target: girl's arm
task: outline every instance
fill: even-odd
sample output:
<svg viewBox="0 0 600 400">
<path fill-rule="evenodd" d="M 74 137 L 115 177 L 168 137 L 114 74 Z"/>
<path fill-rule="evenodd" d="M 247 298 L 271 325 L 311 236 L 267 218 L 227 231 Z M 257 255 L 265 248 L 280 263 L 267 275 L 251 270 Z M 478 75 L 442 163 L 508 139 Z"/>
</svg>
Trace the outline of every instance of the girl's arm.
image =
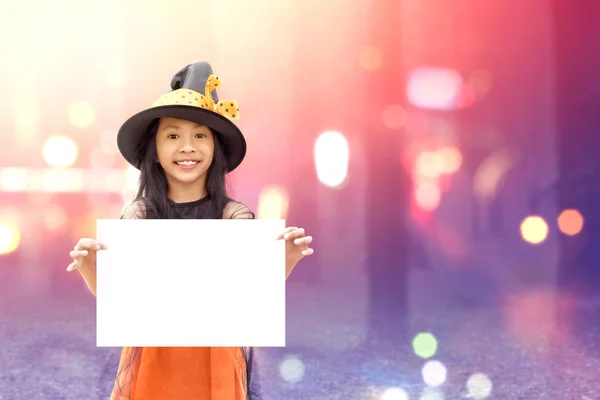
<svg viewBox="0 0 600 400">
<path fill-rule="evenodd" d="M 86 285 L 92 294 L 96 297 L 96 273 L 95 260 L 94 263 L 84 262 L 82 264 L 78 269 L 79 272 Z"/>
</svg>

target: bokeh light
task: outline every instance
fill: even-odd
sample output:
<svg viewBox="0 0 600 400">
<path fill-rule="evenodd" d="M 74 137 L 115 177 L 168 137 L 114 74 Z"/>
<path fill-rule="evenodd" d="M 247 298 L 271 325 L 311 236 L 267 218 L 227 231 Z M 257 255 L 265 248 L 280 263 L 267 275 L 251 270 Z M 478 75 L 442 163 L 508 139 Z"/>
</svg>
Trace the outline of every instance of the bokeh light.
<svg viewBox="0 0 600 400">
<path fill-rule="evenodd" d="M 415 336 L 412 342 L 413 352 L 418 356 L 426 359 L 432 357 L 436 354 L 438 346 L 438 342 L 434 335 L 428 332 L 421 332 Z"/>
<path fill-rule="evenodd" d="M 12 222 L 8 221 L 0 221 L 0 255 L 4 255 L 9 254 L 13 252 L 19 247 L 21 239 L 21 235 L 19 230 Z"/>
<path fill-rule="evenodd" d="M 438 149 L 437 153 L 442 161 L 441 166 L 442 164 L 441 172 L 445 174 L 451 174 L 457 172 L 460 168 L 462 164 L 462 153 L 457 147 L 449 146 Z"/>
<path fill-rule="evenodd" d="M 331 187 L 337 187 L 343 184 L 347 177 L 349 162 L 349 143 L 342 133 L 335 131 L 326 131 L 321 134 L 315 142 L 314 153 L 314 157 L 318 179 L 325 185 Z"/>
<path fill-rule="evenodd" d="M 409 400 L 409 397 L 406 391 L 401 388 L 389 388 L 384 391 L 384 392 L 381 397 L 381 400 Z"/>
<path fill-rule="evenodd" d="M 579 234 L 583 228 L 584 222 L 583 217 L 579 211 L 575 209 L 566 209 L 561 212 L 557 220 L 558 224 L 559 230 L 566 235 L 573 236 Z"/>
<path fill-rule="evenodd" d="M 0 191 L 9 192 L 13 192 L 26 191 L 28 188 L 27 182 L 28 184 L 30 174 L 28 170 L 24 168 L 12 167 L 6 167 L 1 169 L 0 170 Z"/>
<path fill-rule="evenodd" d="M 257 210 L 257 219 L 286 219 L 289 203 L 289 193 L 284 189 L 277 186 L 267 186 L 262 189 L 259 195 L 259 198 Z"/>
<path fill-rule="evenodd" d="M 425 383 L 433 387 L 441 386 L 446 380 L 447 376 L 447 370 L 443 363 L 439 361 L 434 360 L 426 362 L 422 369 L 422 376 Z"/>
<path fill-rule="evenodd" d="M 441 200 L 441 191 L 436 181 L 430 180 L 421 180 L 417 181 L 414 192 L 415 200 L 418 206 L 422 209 L 427 211 L 431 211 L 436 209 L 439 205 Z"/>
<path fill-rule="evenodd" d="M 435 178 L 439 176 L 442 172 L 444 168 L 444 160 L 442 156 L 437 152 L 433 151 L 423 151 L 418 155 L 414 165 L 414 172 L 418 177 Z"/>
<path fill-rule="evenodd" d="M 471 375 L 468 379 L 466 384 L 467 388 L 467 392 L 469 397 L 475 400 L 481 400 L 485 399 L 491 395 L 492 389 L 492 383 L 489 377 L 482 373 L 476 373 Z"/>
<path fill-rule="evenodd" d="M 438 109 L 449 110 L 458 108 L 462 105 L 457 103 L 458 97 L 461 92 L 463 85 L 462 77 L 456 70 L 444 68 L 426 67 L 419 67 L 410 72 L 408 77 L 407 92 L 408 99 L 410 103 L 417 107 L 432 109 Z"/>
<path fill-rule="evenodd" d="M 79 150 L 77 145 L 71 138 L 64 136 L 52 136 L 45 141 L 42 151 L 44 160 L 47 164 L 53 167 L 70 167 L 76 162 Z"/>
<path fill-rule="evenodd" d="M 296 356 L 289 355 L 284 357 L 280 364 L 279 368 L 282 379 L 288 382 L 292 383 L 296 383 L 300 381 L 304 377 L 305 371 L 305 366 L 303 362 Z"/>
<path fill-rule="evenodd" d="M 531 244 L 539 244 L 543 242 L 547 237 L 549 232 L 549 228 L 547 223 L 542 217 L 538 216 L 527 216 L 522 222 L 520 226 L 520 230 L 522 238 L 527 242 Z"/>
</svg>

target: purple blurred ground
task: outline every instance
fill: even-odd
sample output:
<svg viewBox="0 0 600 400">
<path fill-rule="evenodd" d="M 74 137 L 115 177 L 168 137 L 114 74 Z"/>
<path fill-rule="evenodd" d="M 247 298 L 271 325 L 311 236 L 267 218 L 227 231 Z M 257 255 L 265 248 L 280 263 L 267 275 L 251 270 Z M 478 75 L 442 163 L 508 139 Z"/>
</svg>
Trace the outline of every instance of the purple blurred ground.
<svg viewBox="0 0 600 400">
<path fill-rule="evenodd" d="M 574 331 L 573 339 L 567 347 L 544 339 L 546 332 L 540 325 L 539 341 L 518 342 L 505 331 L 498 308 L 465 305 L 463 309 L 438 316 L 430 322 L 444 329 L 436 334 L 440 340 L 440 350 L 436 357 L 443 361 L 448 370 L 448 379 L 441 387 L 446 399 L 466 398 L 466 379 L 475 371 L 485 372 L 494 383 L 491 399 L 600 399 L 600 386 L 597 382 L 597 373 L 600 369 L 600 342 L 599 327 L 600 303 L 591 300 L 578 305 L 578 321 L 588 321 Z M 94 299 L 81 292 L 68 298 L 24 296 L 4 291 L 0 304 L 0 400 L 61 399 L 108 399 L 119 354 L 118 350 L 95 348 Z M 337 353 L 298 348 L 258 350 L 260 373 L 264 399 L 344 399 L 375 399 L 386 386 L 400 386 L 408 392 L 411 399 L 441 399 L 435 396 L 421 397 L 424 388 L 421 372 L 423 361 L 412 354 L 409 337 L 392 330 L 380 333 L 379 340 L 352 351 Z M 305 364 L 305 376 L 295 384 L 284 382 L 279 373 L 280 358 L 289 353 L 296 354 Z"/>
</svg>

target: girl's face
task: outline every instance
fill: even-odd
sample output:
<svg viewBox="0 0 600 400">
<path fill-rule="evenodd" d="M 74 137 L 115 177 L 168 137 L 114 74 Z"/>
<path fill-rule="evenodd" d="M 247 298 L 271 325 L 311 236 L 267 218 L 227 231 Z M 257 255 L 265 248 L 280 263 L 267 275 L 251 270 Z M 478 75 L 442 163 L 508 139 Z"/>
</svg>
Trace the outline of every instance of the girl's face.
<svg viewBox="0 0 600 400">
<path fill-rule="evenodd" d="M 171 118 L 164 118 L 159 121 L 156 142 L 158 160 L 164 170 L 170 187 L 193 184 L 197 184 L 204 189 L 207 172 L 213 160 L 214 140 L 211 132 L 206 126 L 183 120 Z"/>
</svg>

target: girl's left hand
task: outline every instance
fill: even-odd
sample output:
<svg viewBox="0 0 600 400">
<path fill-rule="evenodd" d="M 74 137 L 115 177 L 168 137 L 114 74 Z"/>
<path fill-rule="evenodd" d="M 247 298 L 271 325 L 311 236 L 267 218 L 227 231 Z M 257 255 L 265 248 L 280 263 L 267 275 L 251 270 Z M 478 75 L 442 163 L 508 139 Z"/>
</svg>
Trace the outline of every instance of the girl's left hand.
<svg viewBox="0 0 600 400">
<path fill-rule="evenodd" d="M 314 250 L 308 247 L 312 240 L 312 236 L 305 236 L 305 232 L 303 228 L 292 227 L 288 227 L 279 235 L 278 240 L 284 239 L 286 242 L 286 260 L 294 264 L 296 263 L 305 256 L 313 255 Z"/>
</svg>

